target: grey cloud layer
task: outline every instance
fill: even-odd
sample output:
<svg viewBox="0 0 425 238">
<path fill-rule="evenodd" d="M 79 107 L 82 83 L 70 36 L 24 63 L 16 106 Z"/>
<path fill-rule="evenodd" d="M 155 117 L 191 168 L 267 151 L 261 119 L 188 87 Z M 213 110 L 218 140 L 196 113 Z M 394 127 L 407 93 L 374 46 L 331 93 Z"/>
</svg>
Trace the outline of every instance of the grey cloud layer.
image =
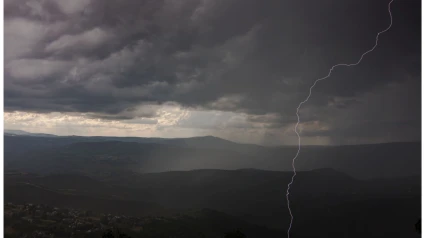
<svg viewBox="0 0 425 238">
<path fill-rule="evenodd" d="M 96 117 L 116 119 L 128 119 L 139 116 L 149 117 L 156 114 L 150 110 L 134 110 L 141 104 L 158 104 L 171 101 L 190 107 L 245 112 L 251 115 L 250 120 L 266 120 L 276 126 L 295 121 L 294 113 L 298 103 L 307 96 L 309 86 L 315 79 L 325 76 L 332 64 L 356 62 L 360 54 L 373 46 L 376 34 L 389 24 L 388 0 L 368 1 L 349 1 L 327 0 L 323 1 L 197 0 L 176 1 L 140 0 L 89 0 L 67 1 L 5 0 L 5 110 L 12 110 L 43 112 L 87 112 Z M 329 80 L 318 85 L 314 92 L 314 99 L 304 106 L 302 121 L 324 120 L 338 114 L 338 109 L 328 113 L 330 107 L 348 110 L 358 104 L 367 103 L 356 99 L 366 94 L 376 93 L 391 82 L 401 83 L 410 77 L 417 80 L 406 85 L 413 88 L 420 86 L 420 1 L 395 1 L 392 5 L 394 24 L 391 30 L 381 36 L 379 47 L 357 67 L 337 69 Z"/>
</svg>

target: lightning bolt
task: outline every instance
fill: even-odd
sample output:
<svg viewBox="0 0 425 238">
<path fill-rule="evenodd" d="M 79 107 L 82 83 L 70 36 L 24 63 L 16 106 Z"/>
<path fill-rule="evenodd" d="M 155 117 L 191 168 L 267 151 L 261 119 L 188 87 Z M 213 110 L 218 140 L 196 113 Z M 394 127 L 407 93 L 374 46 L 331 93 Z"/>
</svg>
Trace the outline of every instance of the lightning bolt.
<svg viewBox="0 0 425 238">
<path fill-rule="evenodd" d="M 295 176 L 296 176 L 295 161 L 298 156 L 300 152 L 301 146 L 301 138 L 299 134 L 297 129 L 300 122 L 299 111 L 300 107 L 309 100 L 312 93 L 312 90 L 318 82 L 330 77 L 332 72 L 336 67 L 343 66 L 349 67 L 358 65 L 362 60 L 365 55 L 373 51 L 377 47 L 380 34 L 384 33 L 390 29 L 392 25 L 391 3 L 395 0 L 391 0 L 388 5 L 388 10 L 390 18 L 390 24 L 386 29 L 379 32 L 376 37 L 375 44 L 371 49 L 363 53 L 360 58 L 356 63 L 346 64 L 337 64 L 331 67 L 328 73 L 325 77 L 317 79 L 309 89 L 309 93 L 306 99 L 299 104 L 296 111 L 297 118 L 297 122 L 295 126 L 294 130 L 297 135 L 298 139 L 298 148 L 297 152 L 295 156 L 292 160 L 293 175 L 290 182 L 288 184 L 287 192 L 286 196 L 289 213 L 291 217 L 289 227 L 287 233 L 289 238 L 293 222 L 293 215 L 291 210 L 289 197 L 291 185 L 293 184 Z"/>
</svg>

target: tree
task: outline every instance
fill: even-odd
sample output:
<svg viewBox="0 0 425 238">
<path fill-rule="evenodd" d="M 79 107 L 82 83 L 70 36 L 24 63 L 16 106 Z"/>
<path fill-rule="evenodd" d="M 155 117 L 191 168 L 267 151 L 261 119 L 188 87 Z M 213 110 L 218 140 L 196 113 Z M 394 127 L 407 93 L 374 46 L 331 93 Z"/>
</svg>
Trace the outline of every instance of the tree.
<svg viewBox="0 0 425 238">
<path fill-rule="evenodd" d="M 127 235 L 122 233 L 117 229 L 116 228 L 114 233 L 111 229 L 108 229 L 107 231 L 103 233 L 102 238 L 131 238 L 131 237 Z M 115 236 L 114 234 L 115 232 Z"/>
<path fill-rule="evenodd" d="M 114 238 L 114 236 L 112 230 L 108 229 L 110 230 L 107 230 L 104 234 L 103 232 L 102 238 Z"/>
<path fill-rule="evenodd" d="M 224 238 L 246 238 L 246 235 L 243 233 L 238 229 L 238 230 L 233 231 L 225 233 L 225 234 Z"/>
<path fill-rule="evenodd" d="M 421 219 L 418 219 L 417 223 L 415 224 L 415 228 L 418 233 L 421 234 Z"/>
</svg>

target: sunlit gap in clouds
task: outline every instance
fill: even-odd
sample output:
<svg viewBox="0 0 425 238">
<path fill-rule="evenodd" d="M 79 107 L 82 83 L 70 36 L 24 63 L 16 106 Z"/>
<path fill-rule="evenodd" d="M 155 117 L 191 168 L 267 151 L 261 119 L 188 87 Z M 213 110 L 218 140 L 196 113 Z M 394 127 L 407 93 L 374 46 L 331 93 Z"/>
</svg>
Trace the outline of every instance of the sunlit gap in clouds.
<svg viewBox="0 0 425 238">
<path fill-rule="evenodd" d="M 277 124 L 278 116 L 273 114 L 259 115 L 251 115 L 243 113 L 214 110 L 191 109 L 172 104 L 166 105 L 146 105 L 115 115 L 105 115 L 89 113 L 66 113 L 54 112 L 50 113 L 14 112 L 5 112 L 5 129 L 17 129 L 35 133 L 44 133 L 60 135 L 99 136 L 163 137 L 168 138 L 204 136 L 210 135 L 237 142 L 267 145 L 296 145 L 296 138 L 291 138 L 291 123 L 285 124 Z M 327 144 L 326 137 L 310 137 L 310 144 Z M 324 126 L 318 123 L 307 123 L 302 127 L 308 130 L 315 130 Z"/>
</svg>

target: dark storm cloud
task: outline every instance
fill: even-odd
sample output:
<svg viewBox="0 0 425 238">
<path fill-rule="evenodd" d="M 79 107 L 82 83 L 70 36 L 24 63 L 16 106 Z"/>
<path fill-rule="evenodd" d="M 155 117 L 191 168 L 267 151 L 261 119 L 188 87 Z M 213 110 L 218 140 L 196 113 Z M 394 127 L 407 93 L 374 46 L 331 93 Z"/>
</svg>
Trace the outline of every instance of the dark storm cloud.
<svg viewBox="0 0 425 238">
<path fill-rule="evenodd" d="M 334 0 L 316 1 L 202 0 L 173 1 L 143 0 L 106 1 L 94 0 L 62 1 L 6 0 L 5 8 L 5 110 L 35 111 L 86 112 L 102 118 L 128 119 L 146 114 L 128 113 L 129 109 L 144 103 L 158 104 L 173 101 L 188 107 L 244 112 L 250 114 L 249 120 L 267 120 L 272 128 L 296 121 L 295 112 L 299 102 L 304 100 L 313 81 L 326 75 L 333 64 L 356 62 L 362 53 L 374 46 L 376 33 L 386 28 L 390 20 L 387 8 L 389 0 L 369 1 L 344 1 Z M 395 0 L 392 5 L 393 25 L 389 31 L 381 35 L 378 47 L 356 67 L 336 69 L 332 77 L 318 84 L 310 101 L 304 105 L 301 114 L 303 121 L 323 120 L 363 102 L 356 100 L 362 95 L 375 92 L 391 82 L 404 82 L 408 77 L 417 79 L 408 86 L 415 88 L 420 85 L 420 0 L 405 1 Z"/>
<path fill-rule="evenodd" d="M 384 136 L 390 133 L 394 133 L 394 128 L 399 128 L 398 133 L 407 129 L 405 128 L 410 128 L 417 129 L 418 124 L 421 124 L 417 121 L 406 121 L 384 122 L 366 121 L 362 121 L 351 125 L 345 125 L 345 127 L 328 130 L 323 129 L 314 131 L 308 131 L 301 134 L 304 136 L 327 136 L 332 137 L 336 135 L 344 135 L 344 137 L 349 137 L 353 138 L 360 137 L 377 137 Z"/>
</svg>

